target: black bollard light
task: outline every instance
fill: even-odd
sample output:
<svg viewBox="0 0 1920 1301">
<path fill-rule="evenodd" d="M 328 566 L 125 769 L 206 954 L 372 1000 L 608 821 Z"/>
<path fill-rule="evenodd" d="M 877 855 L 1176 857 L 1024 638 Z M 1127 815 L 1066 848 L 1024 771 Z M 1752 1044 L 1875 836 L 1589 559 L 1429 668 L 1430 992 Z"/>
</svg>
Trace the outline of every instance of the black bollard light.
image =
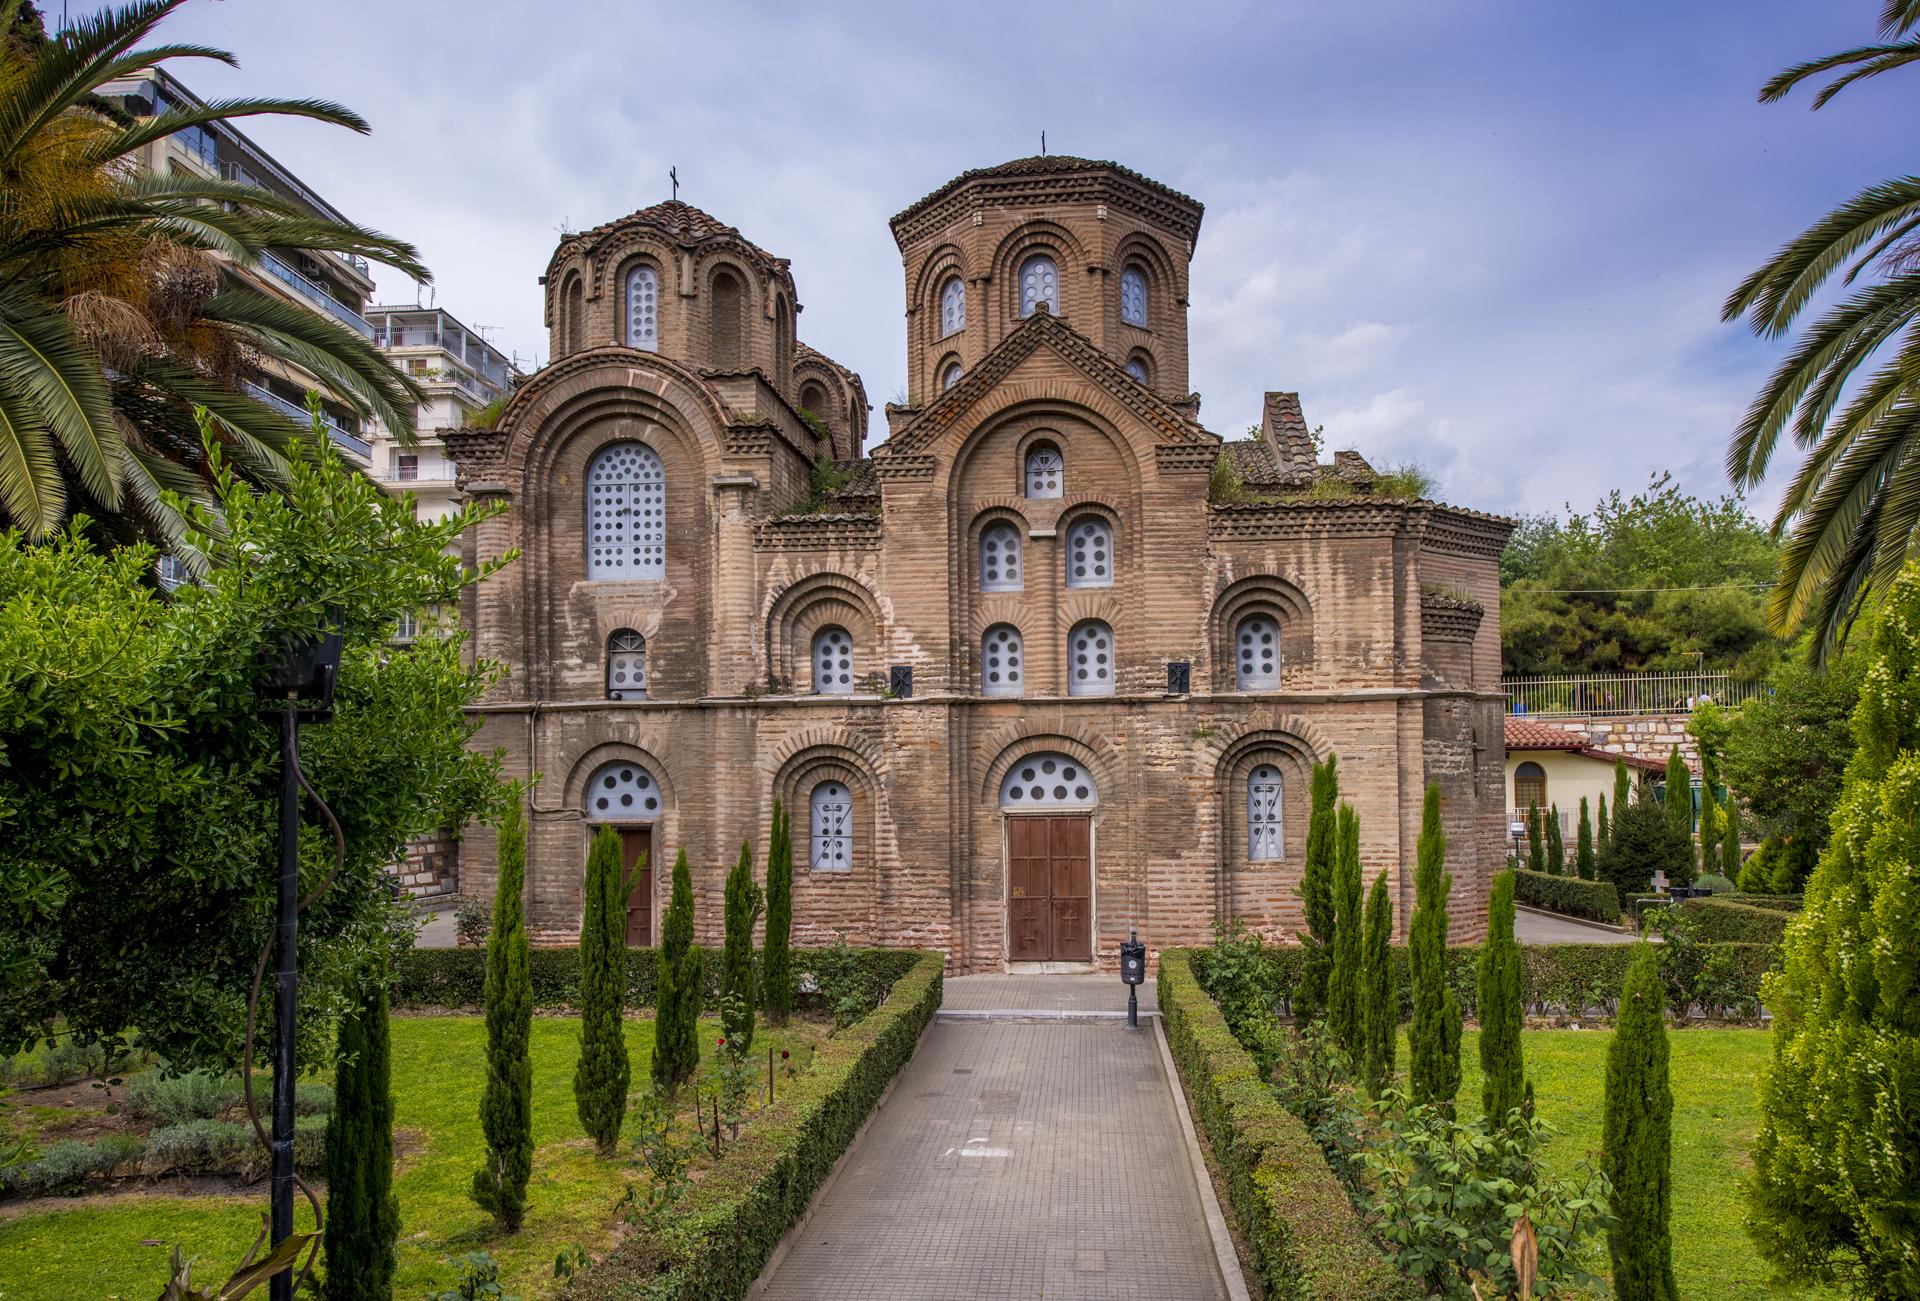
<svg viewBox="0 0 1920 1301">
<path fill-rule="evenodd" d="M 1137 930 L 1130 930 L 1130 939 L 1120 946 L 1121 960 L 1121 975 L 1129 990 L 1128 1023 L 1130 1028 L 1138 1029 L 1137 1010 L 1137 992 L 1145 977 L 1145 947 L 1137 940 Z"/>
</svg>

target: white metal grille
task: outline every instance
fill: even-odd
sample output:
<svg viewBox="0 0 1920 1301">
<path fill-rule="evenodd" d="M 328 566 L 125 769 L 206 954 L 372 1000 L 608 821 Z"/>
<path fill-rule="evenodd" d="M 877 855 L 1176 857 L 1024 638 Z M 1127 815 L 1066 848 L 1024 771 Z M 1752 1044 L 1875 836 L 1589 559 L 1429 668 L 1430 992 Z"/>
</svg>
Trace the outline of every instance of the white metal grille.
<svg viewBox="0 0 1920 1301">
<path fill-rule="evenodd" d="M 1014 812 L 1097 807 L 1099 798 L 1094 778 L 1079 761 L 1060 753 L 1044 752 L 1031 755 L 1015 764 L 1002 783 L 999 801 L 1003 810 Z"/>
<path fill-rule="evenodd" d="M 657 323 L 658 277 L 654 269 L 643 265 L 631 269 L 626 278 L 627 344 L 633 348 L 650 351 L 656 350 L 658 342 Z"/>
<path fill-rule="evenodd" d="M 995 625 L 983 635 L 981 665 L 981 691 L 986 696 L 1020 696 L 1023 689 L 1023 648 L 1021 633 L 1011 625 Z"/>
<path fill-rule="evenodd" d="M 614 632 L 608 643 L 606 678 L 607 697 L 614 700 L 630 700 L 645 699 L 647 694 L 647 668 L 645 638 L 630 629 Z"/>
<path fill-rule="evenodd" d="M 1112 631 L 1106 623 L 1096 620 L 1088 620 L 1075 625 L 1069 634 L 1069 696 L 1109 695 L 1113 690 L 1114 649 Z"/>
<path fill-rule="evenodd" d="M 829 626 L 818 631 L 813 638 L 812 655 L 815 692 L 829 694 L 847 694 L 853 691 L 853 648 L 851 638 L 846 629 L 836 626 Z"/>
<path fill-rule="evenodd" d="M 966 289 L 963 281 L 956 277 L 948 280 L 944 285 L 941 296 L 941 332 L 943 338 L 964 329 L 966 316 Z"/>
<path fill-rule="evenodd" d="M 1062 454 L 1057 448 L 1042 444 L 1028 451 L 1025 468 L 1025 495 L 1029 498 L 1060 498 L 1063 494 L 1064 467 Z"/>
<path fill-rule="evenodd" d="M 1106 521 L 1096 517 L 1082 519 L 1071 526 L 1067 536 L 1067 557 L 1066 586 L 1071 587 L 1109 587 L 1113 580 L 1113 551 L 1111 530 Z"/>
<path fill-rule="evenodd" d="M 1248 777 L 1248 796 L 1249 859 L 1260 861 L 1280 860 L 1283 856 L 1283 835 L 1282 810 L 1283 780 L 1277 768 L 1270 765 L 1259 765 Z"/>
<path fill-rule="evenodd" d="M 951 362 L 943 371 L 941 381 L 941 388 L 942 392 L 949 390 L 959 383 L 964 373 L 963 367 L 957 362 Z"/>
<path fill-rule="evenodd" d="M 849 788 L 843 783 L 836 781 L 824 781 L 815 786 L 810 798 L 811 816 L 811 840 L 810 863 L 814 870 L 847 871 L 851 869 L 851 823 L 852 803 Z"/>
<path fill-rule="evenodd" d="M 984 529 L 981 536 L 980 585 L 982 592 L 1020 591 L 1023 587 L 1021 535 L 1017 527 L 1010 523 L 996 523 Z"/>
<path fill-rule="evenodd" d="M 626 761 L 615 761 L 598 767 L 590 777 L 586 794 L 586 816 L 590 822 L 650 822 L 658 817 L 661 806 L 661 792 L 651 773 L 639 764 Z"/>
<path fill-rule="evenodd" d="M 636 441 L 611 444 L 594 455 L 587 468 L 587 578 L 659 578 L 664 576 L 664 471 L 659 456 L 649 447 Z"/>
<path fill-rule="evenodd" d="M 1024 318 L 1032 315 L 1040 303 L 1048 304 L 1050 313 L 1057 316 L 1063 314 L 1059 297 L 1057 269 L 1052 259 L 1044 255 L 1037 255 L 1027 259 L 1022 265 L 1020 275 L 1021 302 L 1020 315 Z"/>
<path fill-rule="evenodd" d="M 1265 615 L 1252 615 L 1240 621 L 1236 634 L 1237 650 L 1236 684 L 1242 690 L 1274 689 L 1280 682 L 1278 626 L 1274 619 Z"/>
<path fill-rule="evenodd" d="M 1127 323 L 1143 327 L 1147 326 L 1147 289 L 1145 276 L 1139 268 L 1130 266 L 1123 270 L 1120 283 L 1122 320 Z"/>
</svg>

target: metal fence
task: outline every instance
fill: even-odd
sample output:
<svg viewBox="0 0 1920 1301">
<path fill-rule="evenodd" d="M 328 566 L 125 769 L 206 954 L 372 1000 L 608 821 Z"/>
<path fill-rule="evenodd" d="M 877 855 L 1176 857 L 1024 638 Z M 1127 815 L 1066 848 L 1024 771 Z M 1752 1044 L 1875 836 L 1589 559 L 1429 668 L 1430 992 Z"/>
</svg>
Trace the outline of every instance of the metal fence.
<svg viewBox="0 0 1920 1301">
<path fill-rule="evenodd" d="M 1516 716 L 1559 717 L 1602 717 L 1688 713 L 1701 701 L 1711 700 L 1727 708 L 1768 693 L 1765 679 L 1717 672 L 1656 672 L 1603 675 L 1531 675 L 1502 677 L 1502 686 L 1508 700 L 1508 713 Z"/>
</svg>

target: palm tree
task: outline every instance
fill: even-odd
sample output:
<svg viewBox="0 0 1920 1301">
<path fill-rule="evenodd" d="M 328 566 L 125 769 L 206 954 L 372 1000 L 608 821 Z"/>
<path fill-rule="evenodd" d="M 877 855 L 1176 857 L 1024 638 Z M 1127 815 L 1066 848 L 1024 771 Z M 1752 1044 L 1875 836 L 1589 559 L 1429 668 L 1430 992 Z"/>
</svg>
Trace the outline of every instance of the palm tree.
<svg viewBox="0 0 1920 1301">
<path fill-rule="evenodd" d="M 310 431 L 242 391 L 241 382 L 273 364 L 303 369 L 358 415 L 378 417 L 403 440 L 411 440 L 419 390 L 363 338 L 336 321 L 272 297 L 233 274 L 271 249 L 356 255 L 426 277 L 413 246 L 352 224 L 322 219 L 262 188 L 236 181 L 150 173 L 137 166 L 141 150 L 179 131 L 261 113 L 313 118 L 365 133 L 368 124 L 340 105 L 314 100 L 245 99 L 163 109 L 150 118 L 131 118 L 100 95 L 107 84 L 182 57 L 235 61 L 223 51 L 181 44 L 135 48 L 182 0 L 147 0 L 88 17 L 48 40 L 20 39 L 19 24 L 35 15 L 17 0 L 0 2 L 0 67 L 0 515 L 32 538 L 47 536 L 78 506 L 123 535 L 144 535 L 196 562 L 183 547 L 184 522 L 166 493 L 207 502 L 207 467 L 193 408 L 205 407 L 231 464 L 258 482 L 276 483 Z"/>
<path fill-rule="evenodd" d="M 1866 593 L 1890 580 L 1913 550 L 1920 517 L 1920 332 L 1911 328 L 1920 312 L 1920 176 L 1907 176 L 1869 187 L 1809 227 L 1742 283 L 1723 306 L 1723 320 L 1746 316 L 1755 333 L 1774 338 L 1788 333 L 1815 293 L 1836 276 L 1849 288 L 1871 269 L 1879 280 L 1854 290 L 1810 325 L 1761 390 L 1730 442 L 1726 468 L 1736 485 L 1750 488 L 1762 479 L 1782 433 L 1790 426 L 1794 443 L 1808 450 L 1772 524 L 1785 543 L 1768 614 L 1776 632 L 1785 635 L 1811 625 L 1820 654 L 1843 641 Z M 1784 70 L 1761 89 L 1761 102 L 1777 102 L 1810 78 L 1837 71 L 1812 104 L 1817 110 L 1848 85 L 1920 60 L 1920 0 L 1886 0 L 1880 18 L 1881 43 L 1845 51 Z M 1875 357 L 1884 358 L 1869 374 L 1862 369 Z"/>
</svg>

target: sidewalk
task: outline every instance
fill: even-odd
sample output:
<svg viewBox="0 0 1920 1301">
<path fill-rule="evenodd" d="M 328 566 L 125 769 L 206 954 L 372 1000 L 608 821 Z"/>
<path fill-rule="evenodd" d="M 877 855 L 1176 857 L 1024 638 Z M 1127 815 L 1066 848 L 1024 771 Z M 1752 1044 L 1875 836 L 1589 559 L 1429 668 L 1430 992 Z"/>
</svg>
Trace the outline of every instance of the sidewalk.
<svg viewBox="0 0 1920 1301">
<path fill-rule="evenodd" d="M 1637 936 L 1617 929 L 1562 915 L 1520 906 L 1516 908 L 1515 937 L 1522 944 L 1586 943 L 1591 944 L 1630 944 L 1636 942 Z"/>
</svg>

